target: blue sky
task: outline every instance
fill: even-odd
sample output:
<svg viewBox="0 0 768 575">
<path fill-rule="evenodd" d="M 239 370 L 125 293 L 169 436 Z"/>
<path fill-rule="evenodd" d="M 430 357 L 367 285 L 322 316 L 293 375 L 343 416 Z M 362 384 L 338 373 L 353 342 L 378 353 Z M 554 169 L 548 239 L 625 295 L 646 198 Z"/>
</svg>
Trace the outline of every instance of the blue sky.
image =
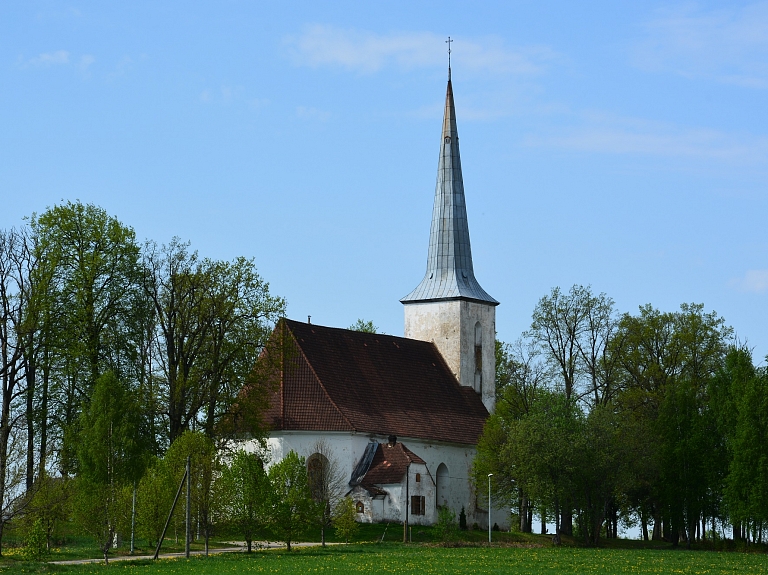
<svg viewBox="0 0 768 575">
<path fill-rule="evenodd" d="M 166 242 L 175 235 L 188 240 L 203 255 L 215 258 L 252 257 L 274 293 L 287 297 L 289 317 L 345 328 L 359 318 L 370 319 L 387 333 L 402 334 L 402 298 L 420 282 L 425 267 L 446 77 L 446 36 L 453 36 L 453 78 L 476 276 L 496 300 L 498 337 L 511 342 L 528 326 L 535 303 L 553 287 L 586 284 L 613 297 L 619 310 L 634 312 L 641 303 L 672 311 L 683 302 L 699 302 L 721 314 L 754 347 L 757 360 L 768 354 L 768 234 L 764 223 L 768 205 L 768 2 L 333 2 L 47 2 L 5 0 L 0 7 L 0 227 L 8 228 L 64 199 L 96 203 L 136 230 L 138 238 Z"/>
</svg>

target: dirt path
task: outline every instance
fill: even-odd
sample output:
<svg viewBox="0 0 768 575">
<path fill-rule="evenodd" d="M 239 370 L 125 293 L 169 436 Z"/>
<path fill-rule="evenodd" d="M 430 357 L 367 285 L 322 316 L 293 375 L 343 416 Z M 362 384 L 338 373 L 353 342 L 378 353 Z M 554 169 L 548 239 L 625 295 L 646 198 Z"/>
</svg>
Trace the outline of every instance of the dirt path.
<svg viewBox="0 0 768 575">
<path fill-rule="evenodd" d="M 235 547 L 209 549 L 209 554 L 213 554 L 239 552 L 246 552 L 246 542 L 234 541 L 229 543 Z M 103 558 L 51 561 L 50 564 L 65 565 L 75 565 L 105 563 Z M 109 556 L 109 562 L 126 561 L 151 560 L 154 555 L 123 555 L 119 556 Z M 275 542 L 259 541 L 261 542 L 253 542 L 253 549 L 278 549 L 287 547 L 283 543 Z M 177 552 L 173 553 L 161 553 L 158 558 L 160 559 L 175 558 L 181 558 L 185 557 L 185 552 Z M 319 546 L 320 543 L 311 542 L 309 543 L 292 543 L 292 547 L 304 547 Z M 196 556 L 206 554 L 204 550 L 190 551 L 190 555 Z M 337 543 L 327 543 L 327 545 L 334 545 Z"/>
</svg>

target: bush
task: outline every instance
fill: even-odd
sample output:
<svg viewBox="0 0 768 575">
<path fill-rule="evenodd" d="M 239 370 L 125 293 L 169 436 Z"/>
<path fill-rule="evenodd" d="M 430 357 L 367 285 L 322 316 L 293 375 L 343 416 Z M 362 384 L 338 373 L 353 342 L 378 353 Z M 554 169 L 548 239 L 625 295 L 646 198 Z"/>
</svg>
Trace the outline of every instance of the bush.
<svg viewBox="0 0 768 575">
<path fill-rule="evenodd" d="M 355 536 L 359 528 L 359 525 L 356 520 L 356 511 L 354 502 L 350 498 L 344 497 L 339 502 L 336 507 L 333 519 L 333 525 L 335 528 L 337 536 L 342 539 L 347 543 Z"/>
<path fill-rule="evenodd" d="M 464 507 L 463 506 L 459 515 L 459 527 L 462 531 L 466 531 L 468 528 L 466 515 Z"/>
<path fill-rule="evenodd" d="M 38 518 L 33 523 L 27 535 L 22 553 L 25 559 L 36 561 L 42 561 L 48 555 L 47 534 L 42 519 Z"/>
<path fill-rule="evenodd" d="M 438 514 L 438 521 L 435 527 L 435 533 L 441 540 L 445 542 L 453 540 L 457 537 L 457 526 L 455 518 L 455 513 L 447 506 L 439 507 Z"/>
</svg>

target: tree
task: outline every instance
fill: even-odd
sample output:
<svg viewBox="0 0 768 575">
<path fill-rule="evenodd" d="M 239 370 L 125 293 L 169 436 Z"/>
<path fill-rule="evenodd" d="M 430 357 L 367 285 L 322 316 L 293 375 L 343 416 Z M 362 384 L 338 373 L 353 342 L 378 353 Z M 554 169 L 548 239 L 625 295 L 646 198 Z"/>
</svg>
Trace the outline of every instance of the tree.
<svg viewBox="0 0 768 575">
<path fill-rule="evenodd" d="M 317 511 L 317 505 L 313 500 L 308 481 L 305 459 L 291 450 L 281 461 L 270 468 L 268 473 L 273 497 L 271 504 L 270 520 L 272 527 L 286 544 L 288 551 L 291 551 L 291 543 L 304 529 L 310 525 Z"/>
<path fill-rule="evenodd" d="M 333 516 L 335 508 L 344 497 L 345 480 L 333 451 L 327 441 L 321 439 L 315 443 L 311 449 L 311 453 L 307 460 L 307 469 L 309 485 L 313 500 L 317 503 L 317 522 L 321 529 L 321 544 L 325 547 L 325 530 L 333 525 Z"/>
<path fill-rule="evenodd" d="M 223 468 L 222 483 L 221 490 L 229 495 L 224 502 L 226 515 L 231 522 L 236 525 L 246 541 L 248 554 L 252 549 L 253 537 L 258 528 L 268 523 L 268 519 L 270 495 L 270 486 L 262 458 L 254 453 L 238 450 L 232 457 L 231 463 Z"/>
<path fill-rule="evenodd" d="M 147 458 L 147 438 L 142 434 L 140 407 L 130 390 L 110 370 L 98 378 L 90 402 L 82 412 L 78 446 L 79 474 L 77 480 L 77 509 L 81 525 L 96 541 L 107 564 L 109 551 L 120 522 L 125 520 L 127 492 L 143 473 Z"/>
<path fill-rule="evenodd" d="M 29 253 L 23 236 L 15 231 L 0 231 L 0 441 L 0 556 L 2 552 L 2 538 L 5 524 L 20 511 L 23 474 L 20 473 L 18 457 L 21 446 L 16 444 L 19 438 L 19 423 L 24 414 L 22 399 L 26 396 L 23 356 L 22 326 L 28 303 L 25 287 L 29 270 Z"/>
<path fill-rule="evenodd" d="M 37 478 L 33 489 L 26 493 L 31 498 L 22 519 L 22 526 L 27 530 L 32 529 L 35 523 L 39 522 L 44 531 L 47 548 L 50 552 L 53 537 L 59 525 L 67 521 L 71 516 L 71 507 L 70 503 L 72 487 L 72 480 L 64 477 L 52 477 L 45 473 Z"/>
<path fill-rule="evenodd" d="M 144 261 L 146 272 L 145 291 L 153 306 L 157 318 L 159 361 L 163 372 L 165 413 L 169 427 L 168 442 L 173 443 L 178 436 L 198 422 L 210 438 L 217 436 L 217 425 L 231 415 L 242 384 L 250 372 L 271 330 L 271 326 L 285 311 L 285 300 L 270 295 L 268 284 L 257 274 L 253 261 L 239 258 L 230 263 L 199 259 L 197 252 L 189 252 L 188 245 L 174 238 L 169 245 L 160 247 L 150 242 L 145 246 Z"/>
<path fill-rule="evenodd" d="M 334 510 L 333 521 L 337 536 L 344 539 L 345 543 L 349 543 L 355 536 L 359 529 L 359 525 L 356 520 L 356 514 L 355 503 L 350 498 L 344 497 L 338 503 Z"/>
<path fill-rule="evenodd" d="M 768 440 L 768 376 L 765 369 L 756 369 L 753 364 L 751 353 L 745 346 L 733 346 L 728 352 L 725 363 L 713 381 L 710 391 L 720 433 L 724 438 L 726 453 L 718 458 L 725 466 L 725 475 L 721 477 L 725 504 L 733 524 L 734 539 L 749 539 L 750 531 L 754 541 L 756 533 L 768 520 L 768 450 L 765 445 Z"/>
<path fill-rule="evenodd" d="M 171 475 L 168 464 L 162 459 L 153 457 L 138 485 L 137 502 L 137 524 L 139 533 L 148 540 L 150 548 L 156 546 L 162 535 L 166 520 L 171 507 L 177 486 L 177 479 Z"/>
<path fill-rule="evenodd" d="M 50 208 L 40 215 L 32 215 L 30 223 L 38 258 L 44 262 L 50 276 L 41 282 L 40 293 L 45 289 L 44 306 L 59 314 L 57 327 L 61 337 L 57 344 L 61 372 L 57 382 L 57 420 L 60 433 L 67 432 L 67 438 L 74 439 L 77 434 L 72 432 L 78 423 L 80 407 L 91 395 L 96 381 L 102 373 L 112 370 L 119 379 L 127 380 L 133 358 L 133 342 L 140 328 L 136 316 L 140 284 L 139 249 L 132 229 L 124 225 L 96 205 L 68 202 Z M 63 447 L 60 462 L 65 473 L 74 471 L 76 449 L 67 442 Z M 47 364 L 51 358 L 40 360 Z"/>
<path fill-rule="evenodd" d="M 366 321 L 362 319 L 358 319 L 355 323 L 348 328 L 349 330 L 374 334 L 379 333 L 379 328 L 370 320 Z"/>
<path fill-rule="evenodd" d="M 191 482 L 191 503 L 197 517 L 197 521 L 203 531 L 206 557 L 209 549 L 209 540 L 212 533 L 213 526 L 220 508 L 216 481 L 219 477 L 221 465 L 215 445 L 212 440 L 203 433 L 195 431 L 186 431 L 173 443 L 166 454 L 165 458 L 171 471 L 171 477 L 181 477 L 186 464 L 187 457 L 190 457 Z"/>
</svg>

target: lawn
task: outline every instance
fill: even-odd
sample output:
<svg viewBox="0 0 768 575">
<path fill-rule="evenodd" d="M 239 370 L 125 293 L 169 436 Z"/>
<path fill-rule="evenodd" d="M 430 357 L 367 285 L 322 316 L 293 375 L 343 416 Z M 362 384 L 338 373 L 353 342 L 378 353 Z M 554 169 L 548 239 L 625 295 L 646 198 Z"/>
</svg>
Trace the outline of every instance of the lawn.
<svg viewBox="0 0 768 575">
<path fill-rule="evenodd" d="M 449 548 L 420 544 L 385 543 L 303 549 L 289 553 L 282 551 L 261 551 L 248 555 L 240 553 L 189 559 L 167 559 L 156 562 L 115 562 L 106 568 L 102 565 L 58 566 L 35 564 L 16 564 L 13 573 L 58 573 L 70 575 L 101 574 L 114 571 L 125 575 L 161 575 L 180 574 L 209 575 L 247 573 L 282 574 L 343 573 L 430 574 L 526 574 L 530 573 L 559 575 L 597 573 L 604 574 L 650 573 L 701 574 L 768 573 L 768 555 L 761 554 L 673 550 L 635 549 L 595 549 L 564 547 L 490 547 L 485 546 Z"/>
</svg>

